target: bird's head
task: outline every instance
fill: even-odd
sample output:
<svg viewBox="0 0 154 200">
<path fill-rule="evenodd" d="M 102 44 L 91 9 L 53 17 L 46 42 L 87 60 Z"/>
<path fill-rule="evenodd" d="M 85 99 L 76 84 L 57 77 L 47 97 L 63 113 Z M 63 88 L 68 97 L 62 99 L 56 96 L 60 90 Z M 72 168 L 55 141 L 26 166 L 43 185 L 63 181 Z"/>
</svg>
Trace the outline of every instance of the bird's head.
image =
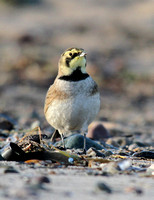
<svg viewBox="0 0 154 200">
<path fill-rule="evenodd" d="M 59 62 L 59 73 L 62 75 L 68 76 L 72 74 L 75 70 L 80 69 L 82 73 L 86 73 L 86 52 L 85 54 L 84 49 L 80 48 L 70 48 L 68 49 L 62 54 L 60 59 Z"/>
</svg>

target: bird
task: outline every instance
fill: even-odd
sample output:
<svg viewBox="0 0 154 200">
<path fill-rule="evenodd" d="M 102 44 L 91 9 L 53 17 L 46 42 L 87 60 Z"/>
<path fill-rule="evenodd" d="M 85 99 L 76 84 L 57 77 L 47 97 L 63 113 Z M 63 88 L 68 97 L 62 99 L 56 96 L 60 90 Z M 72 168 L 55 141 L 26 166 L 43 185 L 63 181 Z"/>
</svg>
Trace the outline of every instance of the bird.
<svg viewBox="0 0 154 200">
<path fill-rule="evenodd" d="M 100 109 L 100 93 L 97 84 L 87 72 L 86 69 L 87 59 L 87 55 L 84 50 L 85 49 L 73 47 L 69 48 L 63 52 L 59 60 L 58 67 L 58 74 L 55 79 L 53 84 L 49 88 L 46 95 L 44 107 L 44 111 L 45 117 L 48 123 L 56 130 L 60 133 L 62 141 L 63 146 L 65 149 L 64 138 L 65 134 L 69 133 L 73 134 L 74 132 L 79 131 L 84 136 L 83 145 L 83 153 L 87 154 L 86 153 L 86 135 L 88 131 L 88 126 L 94 119 L 98 113 Z"/>
</svg>

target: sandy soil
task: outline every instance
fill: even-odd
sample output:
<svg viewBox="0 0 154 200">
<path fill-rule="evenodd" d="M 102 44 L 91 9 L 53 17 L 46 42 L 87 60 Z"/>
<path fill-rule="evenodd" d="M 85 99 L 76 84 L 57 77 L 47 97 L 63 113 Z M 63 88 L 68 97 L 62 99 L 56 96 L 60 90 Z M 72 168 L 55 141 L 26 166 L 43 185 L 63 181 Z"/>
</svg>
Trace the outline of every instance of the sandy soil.
<svg viewBox="0 0 154 200">
<path fill-rule="evenodd" d="M 121 136 L 121 132 L 134 134 L 138 132 L 137 139 L 148 143 L 150 143 L 154 136 L 154 86 L 154 65 L 153 49 L 154 33 L 153 12 L 154 2 L 150 0 L 145 1 L 133 0 L 126 2 L 122 0 L 73 1 L 69 0 L 64 1 L 48 0 L 42 0 L 41 3 L 34 5 L 16 6 L 0 3 L 0 115 L 1 118 L 3 115 L 11 117 L 16 128 L 29 129 L 37 123 L 45 133 L 51 130 L 44 118 L 43 109 L 44 100 L 47 89 L 54 79 L 57 73 L 57 64 L 60 54 L 69 47 L 75 46 L 84 48 L 88 54 L 88 65 L 87 70 L 91 74 L 98 84 L 100 89 L 102 102 L 101 110 L 97 118 L 105 123 L 114 124 L 111 133 L 112 136 Z M 153 181 L 152 177 L 142 177 L 138 174 L 134 175 L 122 175 L 118 174 L 109 177 L 98 175 L 87 175 L 87 169 L 75 169 L 71 168 L 57 169 L 47 168 L 40 166 L 36 167 L 10 162 L 0 162 L 0 199 L 40 199 L 44 198 L 49 199 L 98 199 L 102 198 L 117 199 L 149 199 L 154 196 L 153 187 Z M 112 190 L 111 194 L 98 190 L 97 185 L 98 182 L 105 182 Z M 44 188 L 40 188 L 36 177 L 46 175 L 52 183 L 42 183 Z M 16 174 L 4 173 L 5 165 L 14 166 L 20 173 Z M 141 192 L 135 192 L 134 187 L 139 188 Z M 150 166 L 153 161 L 147 161 Z M 105 128 L 110 129 L 109 124 Z"/>
</svg>

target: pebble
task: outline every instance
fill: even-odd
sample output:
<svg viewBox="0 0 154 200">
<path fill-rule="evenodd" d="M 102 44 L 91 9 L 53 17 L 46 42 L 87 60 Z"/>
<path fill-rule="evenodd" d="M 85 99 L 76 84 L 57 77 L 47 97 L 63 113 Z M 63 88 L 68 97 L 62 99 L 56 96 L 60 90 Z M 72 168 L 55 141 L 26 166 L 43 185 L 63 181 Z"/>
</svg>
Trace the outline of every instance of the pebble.
<svg viewBox="0 0 154 200">
<path fill-rule="evenodd" d="M 125 160 L 119 162 L 115 162 L 105 163 L 100 164 L 101 169 L 102 167 L 102 172 L 106 173 L 110 175 L 113 175 L 118 173 L 122 171 L 128 170 L 130 168 L 131 171 L 132 167 L 131 169 L 132 163 L 133 162 L 129 159 Z"/>
<path fill-rule="evenodd" d="M 105 155 L 105 154 L 97 150 L 93 147 L 92 146 L 89 150 L 88 148 L 87 154 L 90 156 L 96 157 L 95 156 L 99 157 L 103 157 L 104 159 Z"/>
<path fill-rule="evenodd" d="M 118 173 L 119 171 L 116 163 L 115 162 L 112 162 L 108 163 L 102 163 L 98 166 L 102 169 L 102 173 L 105 173 L 109 175 L 113 175 Z"/>
<path fill-rule="evenodd" d="M 44 182 L 46 184 L 51 183 L 51 180 L 46 176 L 39 176 L 37 177 L 33 177 L 29 179 L 25 182 L 27 182 L 27 188 L 31 190 L 29 191 L 33 190 L 33 191 L 41 189 L 46 190 L 45 186 L 44 188 Z"/>
<path fill-rule="evenodd" d="M 147 145 L 147 144 L 137 141 L 134 143 L 137 144 L 138 147 L 146 147 Z"/>
<path fill-rule="evenodd" d="M 74 162 L 74 160 L 71 156 L 68 160 L 69 163 L 73 164 Z"/>
<path fill-rule="evenodd" d="M 108 131 L 103 125 L 101 122 L 93 122 L 89 127 L 87 137 L 94 140 L 99 140 L 97 141 L 101 140 L 104 140 L 110 137 L 110 135 Z"/>
<path fill-rule="evenodd" d="M 129 144 L 128 150 L 132 151 L 133 150 L 137 148 L 138 146 L 138 145 L 134 143 L 130 145 Z"/>
<path fill-rule="evenodd" d="M 154 159 L 154 152 L 152 151 L 142 151 L 138 153 L 135 153 L 131 156 L 135 157 L 139 157 L 151 159 Z"/>
<path fill-rule="evenodd" d="M 46 176 L 41 176 L 37 178 L 38 184 L 46 183 L 50 183 L 51 182 L 49 178 Z"/>
<path fill-rule="evenodd" d="M 154 176 L 154 164 L 151 165 L 151 166 L 147 168 L 147 174 Z"/>
<path fill-rule="evenodd" d="M 143 194 L 143 190 L 141 188 L 135 187 L 128 187 L 124 190 L 129 193 L 132 192 L 133 192 L 139 195 Z"/>
<path fill-rule="evenodd" d="M 13 129 L 14 127 L 14 126 L 10 121 L 4 120 L 0 122 L 0 129 L 5 130 L 9 130 L 9 131 Z"/>
<path fill-rule="evenodd" d="M 78 134 L 74 134 L 64 139 L 65 143 L 65 147 L 69 149 L 83 149 L 83 142 L 84 138 L 83 135 Z M 96 142 L 88 138 L 86 138 L 86 148 L 87 150 L 92 147 L 93 147 L 98 150 L 104 149 L 106 148 Z M 62 144 L 62 142 L 60 141 L 58 142 L 57 142 L 53 145 L 57 146 L 61 146 Z"/>
<path fill-rule="evenodd" d="M 98 182 L 96 186 L 96 188 L 109 194 L 111 194 L 113 191 L 112 190 L 106 183 L 102 182 Z"/>
<path fill-rule="evenodd" d="M 132 166 L 132 160 L 128 159 L 123 161 L 122 161 L 118 163 L 118 165 L 119 169 L 123 171 L 127 169 Z"/>
<path fill-rule="evenodd" d="M 18 171 L 11 166 L 8 166 L 4 171 L 4 173 L 20 173 Z"/>
</svg>

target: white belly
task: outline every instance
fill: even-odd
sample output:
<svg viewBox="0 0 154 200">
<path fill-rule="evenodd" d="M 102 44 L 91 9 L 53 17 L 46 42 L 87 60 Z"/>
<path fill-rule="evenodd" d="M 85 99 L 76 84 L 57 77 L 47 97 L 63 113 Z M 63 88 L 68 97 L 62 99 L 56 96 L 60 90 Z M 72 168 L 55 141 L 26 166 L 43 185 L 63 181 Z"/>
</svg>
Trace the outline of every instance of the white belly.
<svg viewBox="0 0 154 200">
<path fill-rule="evenodd" d="M 47 120 L 54 128 L 58 130 L 62 133 L 73 132 L 71 131 L 79 130 L 86 131 L 88 127 L 88 126 L 93 120 L 99 111 L 100 107 L 100 100 L 99 93 L 93 94 L 95 95 L 89 96 L 86 92 L 87 82 L 83 88 L 84 85 L 82 83 L 82 87 L 79 85 L 78 89 L 76 84 L 74 88 L 75 90 L 80 92 L 74 92 L 74 95 L 72 95 L 68 98 L 63 100 L 54 100 L 47 110 Z M 66 85 L 65 88 L 67 89 Z"/>
</svg>

